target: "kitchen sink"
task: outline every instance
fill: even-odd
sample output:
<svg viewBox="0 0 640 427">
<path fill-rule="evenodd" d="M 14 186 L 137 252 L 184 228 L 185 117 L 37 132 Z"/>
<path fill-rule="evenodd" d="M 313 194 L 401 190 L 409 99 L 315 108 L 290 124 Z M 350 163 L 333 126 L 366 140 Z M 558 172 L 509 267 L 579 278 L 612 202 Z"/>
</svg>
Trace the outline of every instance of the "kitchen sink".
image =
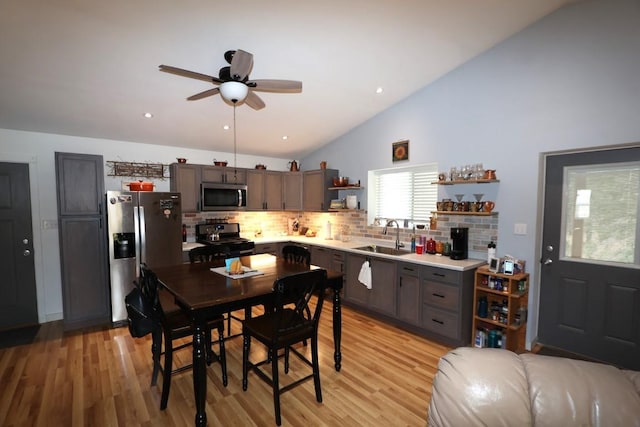
<svg viewBox="0 0 640 427">
<path fill-rule="evenodd" d="M 367 246 L 357 247 L 353 249 L 359 250 L 390 255 L 403 255 L 410 254 L 412 251 L 402 249 L 398 249 L 381 246 L 373 245 L 369 245 Z"/>
</svg>

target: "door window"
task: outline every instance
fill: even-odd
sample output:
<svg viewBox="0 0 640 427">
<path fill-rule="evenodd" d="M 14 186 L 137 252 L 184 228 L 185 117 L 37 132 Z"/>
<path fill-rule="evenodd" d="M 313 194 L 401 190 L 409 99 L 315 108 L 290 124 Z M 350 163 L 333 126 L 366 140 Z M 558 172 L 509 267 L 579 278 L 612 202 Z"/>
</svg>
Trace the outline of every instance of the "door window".
<svg viewBox="0 0 640 427">
<path fill-rule="evenodd" d="M 638 251 L 638 224 L 640 177 L 640 162 L 603 164 L 564 167 L 562 206 L 562 235 L 560 253 L 561 259 L 594 263 L 619 264 L 640 266 Z"/>
</svg>

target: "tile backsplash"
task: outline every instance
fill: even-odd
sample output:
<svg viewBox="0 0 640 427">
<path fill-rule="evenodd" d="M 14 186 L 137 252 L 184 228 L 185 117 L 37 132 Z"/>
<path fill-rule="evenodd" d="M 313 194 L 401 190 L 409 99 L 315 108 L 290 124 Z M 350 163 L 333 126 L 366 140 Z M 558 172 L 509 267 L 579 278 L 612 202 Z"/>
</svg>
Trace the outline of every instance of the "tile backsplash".
<svg viewBox="0 0 640 427">
<path fill-rule="evenodd" d="M 208 219 L 225 219 L 230 222 L 240 222 L 241 232 L 244 237 L 251 238 L 255 237 L 260 230 L 263 237 L 278 237 L 287 235 L 288 220 L 292 218 L 297 218 L 301 227 L 306 227 L 317 232 L 317 237 L 324 238 L 327 222 L 331 223 L 331 237 L 335 239 L 342 239 L 345 231 L 353 238 L 367 238 L 381 240 L 388 240 L 392 245 L 395 240 L 396 231 L 392 230 L 386 235 L 382 234 L 383 226 L 375 226 L 367 223 L 367 212 L 363 210 L 347 210 L 335 212 L 288 212 L 284 211 L 262 212 L 211 212 L 189 213 L 183 214 L 183 223 L 187 225 L 188 241 L 195 241 L 195 225 L 204 222 Z M 485 258 L 487 251 L 487 246 L 491 241 L 498 243 L 498 213 L 488 216 L 438 214 L 437 223 L 435 229 L 416 230 L 416 235 L 424 235 L 437 241 L 450 241 L 450 229 L 454 227 L 469 227 L 469 256 L 473 258 Z M 401 228 L 400 235 L 400 240 L 406 244 L 411 241 L 412 228 Z"/>
</svg>

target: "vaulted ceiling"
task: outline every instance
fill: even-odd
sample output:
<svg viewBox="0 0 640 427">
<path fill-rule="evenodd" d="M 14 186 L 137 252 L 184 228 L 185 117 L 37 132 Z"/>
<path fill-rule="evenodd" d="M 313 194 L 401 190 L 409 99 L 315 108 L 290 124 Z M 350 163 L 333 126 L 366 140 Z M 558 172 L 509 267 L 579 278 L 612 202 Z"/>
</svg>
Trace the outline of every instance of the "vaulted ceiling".
<svg viewBox="0 0 640 427">
<path fill-rule="evenodd" d="M 158 65 L 165 64 L 217 76 L 227 50 L 242 49 L 255 55 L 251 79 L 286 79 L 303 81 L 303 92 L 290 94 L 259 93 L 267 107 L 257 111 L 240 104 L 236 111 L 238 152 L 292 159 L 322 146 L 572 0 L 326 0 L 315 2 L 288 0 L 241 0 L 222 2 L 199 0 L 114 0 L 101 2 L 70 0 L 0 0 L 0 128 L 92 137 L 220 151 L 232 151 L 233 130 L 224 130 L 223 125 L 233 125 L 233 108 L 218 96 L 188 102 L 185 98 L 213 87 L 210 83 L 159 72 Z M 146 111 L 154 115 L 149 120 L 143 116 Z"/>
</svg>

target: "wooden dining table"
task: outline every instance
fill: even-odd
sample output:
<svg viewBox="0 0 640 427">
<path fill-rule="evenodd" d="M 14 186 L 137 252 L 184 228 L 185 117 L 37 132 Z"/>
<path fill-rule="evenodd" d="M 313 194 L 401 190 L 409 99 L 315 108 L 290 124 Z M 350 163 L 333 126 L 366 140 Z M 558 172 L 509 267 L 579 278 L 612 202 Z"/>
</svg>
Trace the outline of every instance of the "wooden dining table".
<svg viewBox="0 0 640 427">
<path fill-rule="evenodd" d="M 206 387 L 206 371 L 205 342 L 206 320 L 214 316 L 237 310 L 244 309 L 248 314 L 252 306 L 269 302 L 272 296 L 274 280 L 320 267 L 288 262 L 282 258 L 267 254 L 261 254 L 241 257 L 242 265 L 251 271 L 239 276 L 229 277 L 213 270 L 224 265 L 219 262 L 184 264 L 153 268 L 162 286 L 175 297 L 175 302 L 192 318 L 193 332 L 193 377 L 196 408 L 195 426 L 205 426 L 207 422 L 205 409 Z M 340 349 L 341 331 L 341 304 L 340 293 L 343 286 L 342 272 L 327 270 L 327 286 L 333 290 L 333 319 L 334 359 L 336 372 L 341 370 L 341 353 Z"/>
</svg>

